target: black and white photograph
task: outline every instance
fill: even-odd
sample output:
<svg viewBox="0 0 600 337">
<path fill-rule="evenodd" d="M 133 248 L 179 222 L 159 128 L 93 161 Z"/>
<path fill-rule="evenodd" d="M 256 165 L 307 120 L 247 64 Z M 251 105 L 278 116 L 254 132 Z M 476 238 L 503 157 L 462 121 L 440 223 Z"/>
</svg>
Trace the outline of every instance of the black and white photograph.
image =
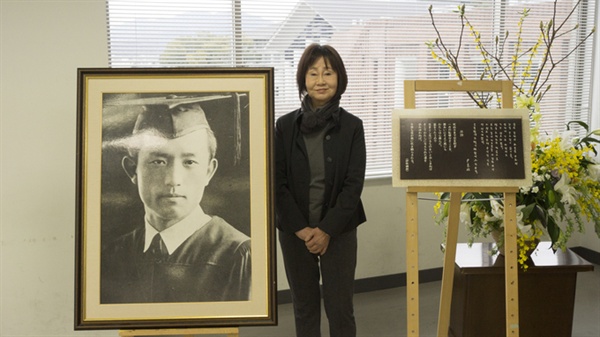
<svg viewBox="0 0 600 337">
<path fill-rule="evenodd" d="M 77 291 L 80 315 L 93 316 L 97 308 L 99 316 L 88 325 L 82 316 L 82 327 L 103 325 L 106 318 L 106 327 L 119 327 L 119 316 L 123 314 L 125 326 L 151 327 L 177 324 L 180 314 L 169 317 L 173 309 L 191 318 L 192 326 L 233 324 L 237 313 L 239 319 L 264 314 L 263 319 L 271 320 L 272 310 L 264 301 L 271 302 L 273 297 L 272 234 L 270 156 L 272 111 L 269 70 L 252 71 L 218 70 L 84 70 L 80 71 L 80 154 L 81 226 L 77 267 L 80 287 Z M 156 315 L 162 312 L 168 315 L 157 320 Z M 181 323 L 190 326 L 190 319 L 184 319 Z M 253 312 L 255 307 L 268 312 Z M 147 309 L 155 314 L 145 316 Z"/>
<path fill-rule="evenodd" d="M 103 101 L 102 235 L 101 288 L 101 303 L 172 302 L 236 301 L 249 300 L 251 285 L 250 216 L 248 144 L 248 106 L 247 93 L 166 93 L 158 95 L 105 94 Z"/>
</svg>

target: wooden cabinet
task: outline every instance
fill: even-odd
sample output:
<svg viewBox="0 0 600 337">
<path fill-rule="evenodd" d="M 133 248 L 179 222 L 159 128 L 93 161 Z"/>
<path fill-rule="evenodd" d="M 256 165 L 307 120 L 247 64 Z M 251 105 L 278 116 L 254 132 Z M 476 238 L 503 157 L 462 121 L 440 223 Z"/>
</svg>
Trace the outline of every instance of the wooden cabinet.
<svg viewBox="0 0 600 337">
<path fill-rule="evenodd" d="M 577 274 L 579 272 L 593 270 L 593 265 L 569 250 L 553 252 L 550 248 L 550 242 L 541 242 L 531 258 L 532 262 L 527 271 L 519 271 L 519 327 L 520 337 L 529 337 L 550 336 L 554 337 L 571 336 Z M 457 248 L 449 332 L 450 337 L 506 337 L 505 305 L 504 256 L 496 254 L 492 257 L 489 253 L 493 243 L 476 243 L 470 248 L 465 244 L 459 244 Z"/>
</svg>

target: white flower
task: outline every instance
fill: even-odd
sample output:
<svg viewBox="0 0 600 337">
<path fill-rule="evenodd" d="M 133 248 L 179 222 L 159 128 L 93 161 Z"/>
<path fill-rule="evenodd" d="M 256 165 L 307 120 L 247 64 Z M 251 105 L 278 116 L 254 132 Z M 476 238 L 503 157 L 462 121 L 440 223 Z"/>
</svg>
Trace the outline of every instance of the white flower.
<svg viewBox="0 0 600 337">
<path fill-rule="evenodd" d="M 460 212 L 460 223 L 468 228 L 472 226 L 472 222 L 470 214 L 471 208 L 469 204 L 467 203 L 461 203 Z"/>
<path fill-rule="evenodd" d="M 522 219 L 523 217 L 522 209 L 526 207 L 525 205 L 520 205 L 516 207 L 516 210 L 517 224 L 519 224 L 523 225 Z"/>
<path fill-rule="evenodd" d="M 531 237 L 533 234 L 534 233 L 532 225 L 524 225 L 522 222 L 517 224 L 519 232 L 523 234 L 524 236 Z"/>
<path fill-rule="evenodd" d="M 524 221 L 523 220 L 523 214 L 522 210 L 527 206 L 524 205 L 520 205 L 516 207 L 517 227 L 520 233 L 527 236 L 532 236 L 534 233 L 534 229 L 532 225 L 525 225 Z"/>
<path fill-rule="evenodd" d="M 497 220 L 502 219 L 504 218 L 503 205 L 491 196 L 490 195 L 490 200 L 491 212 L 494 217 Z"/>
<path fill-rule="evenodd" d="M 535 186 L 531 189 L 532 193 L 538 193 L 539 191 L 539 187 L 537 186 Z"/>
<path fill-rule="evenodd" d="M 587 169 L 589 177 L 592 179 L 597 181 L 600 180 L 600 165 L 598 164 L 591 164 L 593 165 L 588 165 Z"/>
<path fill-rule="evenodd" d="M 570 185 L 570 179 L 567 173 L 563 173 L 561 178 L 554 187 L 554 189 L 562 194 L 561 201 L 562 202 L 568 205 L 576 204 L 576 199 L 574 195 L 576 191 L 573 186 Z"/>
<path fill-rule="evenodd" d="M 485 216 L 483 218 L 483 222 L 486 223 L 490 223 L 495 222 L 502 219 L 500 219 L 498 218 L 489 214 L 485 214 Z"/>
<path fill-rule="evenodd" d="M 576 134 L 575 132 L 571 130 L 566 130 L 568 131 L 564 131 L 560 137 L 561 141 L 560 146 L 562 150 L 567 151 L 568 151 L 573 148 L 573 144 L 575 140 Z"/>
<path fill-rule="evenodd" d="M 523 213 L 522 211 L 524 207 L 525 209 L 525 205 L 520 205 L 516 207 L 516 215 L 517 227 L 522 233 L 531 230 L 531 225 L 525 225 L 523 221 Z"/>
</svg>

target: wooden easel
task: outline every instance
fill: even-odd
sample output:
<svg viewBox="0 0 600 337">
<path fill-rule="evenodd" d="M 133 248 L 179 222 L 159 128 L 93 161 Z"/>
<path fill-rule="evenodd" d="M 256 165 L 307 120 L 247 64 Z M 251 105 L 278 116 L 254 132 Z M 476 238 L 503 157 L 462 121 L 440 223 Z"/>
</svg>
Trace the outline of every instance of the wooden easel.
<svg viewBox="0 0 600 337">
<path fill-rule="evenodd" d="M 239 337 L 239 328 L 232 328 L 227 327 L 223 328 L 206 328 L 184 329 L 152 329 L 130 330 L 119 330 L 119 337 L 154 336 L 180 335 L 186 337 L 194 337 L 194 335 L 225 335 L 228 337 Z"/>
<path fill-rule="evenodd" d="M 437 333 L 437 337 L 444 337 L 448 336 L 456 251 L 458 235 L 458 229 L 462 196 L 463 192 L 504 193 L 505 249 L 506 322 L 507 336 L 519 337 L 518 273 L 517 264 L 516 198 L 518 186 L 495 187 L 483 186 L 463 186 L 457 187 L 425 186 L 408 186 L 406 204 L 406 249 L 407 271 L 407 336 L 419 336 L 419 279 L 418 256 L 418 192 L 450 192 L 450 202 L 447 237 L 444 260 Z M 416 91 L 446 91 L 502 92 L 502 108 L 508 109 L 513 108 L 513 101 L 512 82 L 507 81 L 406 80 L 404 88 L 404 101 L 405 109 L 415 109 Z"/>
</svg>

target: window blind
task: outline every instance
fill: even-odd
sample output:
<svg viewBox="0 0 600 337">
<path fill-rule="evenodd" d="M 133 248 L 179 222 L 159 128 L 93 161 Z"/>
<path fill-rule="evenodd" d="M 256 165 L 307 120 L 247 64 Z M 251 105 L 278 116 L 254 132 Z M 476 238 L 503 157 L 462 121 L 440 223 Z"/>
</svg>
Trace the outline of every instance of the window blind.
<svg viewBox="0 0 600 337">
<path fill-rule="evenodd" d="M 531 9 L 522 26 L 521 47 L 525 51 L 538 40 L 541 22 L 553 19 L 554 1 L 542 0 L 423 1 L 419 0 L 277 0 L 202 0 L 159 1 L 108 0 L 107 7 L 110 66 L 118 67 L 275 67 L 275 113 L 277 117 L 299 107 L 300 103 L 295 82 L 296 65 L 305 47 L 314 42 L 333 45 L 344 59 L 350 82 L 340 105 L 364 120 L 367 146 L 367 177 L 389 177 L 391 173 L 391 110 L 403 107 L 403 80 L 408 79 L 457 79 L 456 75 L 432 57 L 425 42 L 437 39 L 428 9 L 431 4 L 436 26 L 448 47 L 456 49 L 459 44 L 461 22 L 457 10 L 461 4 L 466 3 L 466 15 L 480 35 L 482 43 L 492 49 L 496 35 L 509 34 L 505 44 L 505 57 L 510 57 L 516 48 L 519 21 L 525 8 Z M 542 132 L 564 129 L 565 122 L 575 119 L 591 122 L 591 83 L 593 39 L 583 40 L 594 25 L 595 0 L 583 0 L 572 13 L 577 1 L 561 0 L 556 3 L 555 24 L 569 17 L 563 30 L 568 33 L 555 42 L 551 57 L 556 61 L 565 57 L 576 45 L 581 44 L 580 48 L 552 70 L 551 80 L 546 85 L 553 85 L 542 100 L 543 124 Z M 418 93 L 416 106 L 423 108 L 477 107 L 464 93 Z M 469 79 L 479 79 L 483 64 L 473 38 L 466 29 L 461 47 L 460 63 L 463 74 Z M 532 60 L 532 70 L 540 66 L 540 57 Z"/>
</svg>

